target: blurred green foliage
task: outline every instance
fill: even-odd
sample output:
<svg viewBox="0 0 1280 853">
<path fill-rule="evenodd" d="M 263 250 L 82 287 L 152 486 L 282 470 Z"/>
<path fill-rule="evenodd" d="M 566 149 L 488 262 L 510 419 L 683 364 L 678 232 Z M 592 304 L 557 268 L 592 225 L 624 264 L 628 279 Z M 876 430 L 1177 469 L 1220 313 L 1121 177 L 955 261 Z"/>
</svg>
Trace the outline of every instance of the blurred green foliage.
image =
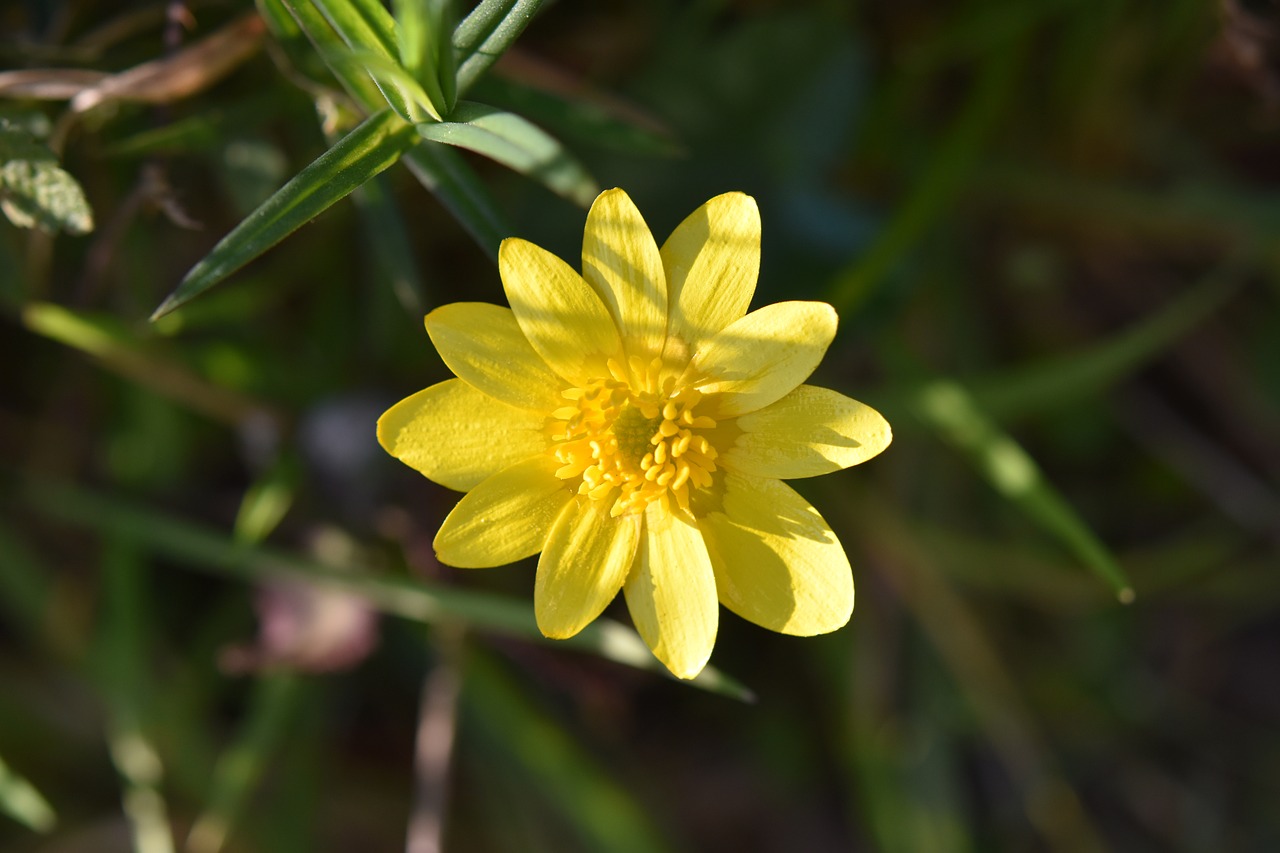
<svg viewBox="0 0 1280 853">
<path fill-rule="evenodd" d="M 0 324 L 0 849 L 274 851 L 398 849 L 443 837 L 447 850 L 1271 850 L 1280 847 L 1280 679 L 1280 259 L 1274 241 L 1280 219 L 1280 6 L 1269 1 L 627 2 L 296 0 L 210 2 L 55 0 L 0 9 Z M 896 429 L 893 447 L 861 468 L 801 484 L 846 544 L 861 595 L 848 629 L 799 641 L 724 616 L 711 669 L 693 690 L 661 677 L 625 620 L 603 619 L 570 644 L 539 641 L 532 617 L 532 569 L 461 573 L 435 563 L 429 541 L 456 497 L 384 456 L 372 428 L 384 406 L 447 375 L 421 328 L 423 310 L 454 300 L 503 301 L 492 254 L 502 237 L 520 235 L 573 259 L 595 187 L 625 186 L 660 237 L 709 196 L 737 188 L 759 199 L 765 229 L 758 302 L 824 298 L 842 311 L 842 331 L 815 380 L 882 408 Z"/>
</svg>

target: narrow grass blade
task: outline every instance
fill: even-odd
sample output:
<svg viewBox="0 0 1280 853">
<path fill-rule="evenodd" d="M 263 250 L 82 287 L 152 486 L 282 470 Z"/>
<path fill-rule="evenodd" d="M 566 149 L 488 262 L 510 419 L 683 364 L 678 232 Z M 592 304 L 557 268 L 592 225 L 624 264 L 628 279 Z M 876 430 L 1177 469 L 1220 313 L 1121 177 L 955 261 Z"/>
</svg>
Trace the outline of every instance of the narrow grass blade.
<svg viewBox="0 0 1280 853">
<path fill-rule="evenodd" d="M 170 853 L 174 849 L 172 832 L 162 791 L 165 769 L 143 721 L 154 707 L 155 690 L 144 664 L 153 608 L 148 599 L 147 567 L 138 541 L 124 526 L 108 525 L 104 528 L 103 581 L 104 612 L 99 640 L 97 670 L 106 695 L 109 712 L 107 739 L 111 756 L 124 784 L 123 808 L 132 830 L 134 849 L 140 853 Z"/>
<path fill-rule="evenodd" d="M 284 41 L 284 47 L 300 68 L 311 67 L 310 60 L 318 56 L 327 68 L 357 102 L 373 113 L 385 102 L 385 96 L 367 73 L 348 60 L 351 50 L 329 22 L 309 0 L 257 0 L 264 7 L 278 7 L 272 17 L 278 18 L 282 11 L 289 16 L 314 50 L 305 50 L 295 41 Z M 285 38 L 290 32 L 285 30 Z"/>
<path fill-rule="evenodd" d="M 394 7 L 396 14 L 396 30 L 400 63 L 422 86 L 434 103 L 441 115 L 446 115 L 452 110 L 455 98 L 453 49 L 448 39 L 447 4 L 444 0 L 396 0 Z"/>
<path fill-rule="evenodd" d="M 599 192 L 599 187 L 580 163 L 573 159 L 556 139 L 518 115 L 477 103 L 462 102 L 452 113 L 448 122 L 418 124 L 418 131 L 424 138 L 467 149 L 483 155 L 543 184 L 552 191 L 584 207 L 589 206 Z"/>
<path fill-rule="evenodd" d="M 378 0 L 310 0 L 351 49 L 368 49 L 391 59 L 399 54 L 394 19 Z"/>
<path fill-rule="evenodd" d="M 991 130 L 997 121 L 1018 76 L 1022 49 L 1018 42 L 1006 42 L 993 48 L 985 58 L 967 101 L 915 185 L 870 249 L 836 278 L 829 290 L 829 301 L 843 314 L 855 310 L 942 214 L 949 212 L 951 203 L 964 187 Z"/>
<path fill-rule="evenodd" d="M 1080 351 L 1029 364 L 1003 375 L 977 379 L 968 384 L 976 401 L 991 417 L 1002 420 L 1076 404 L 1125 378 L 1191 330 L 1220 307 L 1236 292 L 1241 280 L 1241 265 L 1233 262 L 1218 268 L 1201 284 L 1170 303 L 1162 310 L 1109 339 Z"/>
<path fill-rule="evenodd" d="M 267 413 L 267 407 L 239 393 L 214 385 L 171 358 L 142 342 L 112 316 L 81 313 L 50 303 L 33 302 L 26 305 L 21 314 L 23 324 L 30 331 L 81 351 L 93 357 L 105 368 L 156 393 L 221 422 L 237 425 L 252 417 Z"/>
<path fill-rule="evenodd" d="M 27 637 L 34 638 L 41 636 L 53 589 L 53 578 L 17 534 L 6 525 L 0 524 L 0 611 L 9 625 L 20 629 Z"/>
<path fill-rule="evenodd" d="M 353 195 L 373 257 L 388 281 L 396 298 L 405 311 L 416 317 L 426 313 L 427 290 L 413 252 L 411 239 L 402 216 L 386 184 L 385 176 L 377 176 L 364 184 Z"/>
<path fill-rule="evenodd" d="M 1123 604 L 1132 601 L 1134 593 L 1118 562 L 1071 507 L 1049 483 L 1026 451 L 986 416 L 965 389 L 951 381 L 935 381 L 920 389 L 914 400 L 916 414 L 945 441 L 962 452 L 995 489 L 1074 554 L 1083 563 L 1109 584 Z"/>
<path fill-rule="evenodd" d="M 257 682 L 246 718 L 235 740 L 220 757 L 214 771 L 208 806 L 196 821 L 187 840 L 186 851 L 190 853 L 218 853 L 224 846 L 258 786 L 306 693 L 303 679 L 295 673 L 284 672 L 264 675 Z"/>
<path fill-rule="evenodd" d="M 297 477 L 296 468 L 288 461 L 280 460 L 251 485 L 244 495 L 235 520 L 233 537 L 236 541 L 254 543 L 264 541 L 283 519 L 294 501 Z"/>
<path fill-rule="evenodd" d="M 506 220 L 488 190 L 458 153 L 443 145 L 423 143 L 410 150 L 403 160 L 422 185 L 433 193 L 489 256 L 496 261 L 499 243 L 515 231 Z"/>
<path fill-rule="evenodd" d="M 56 815 L 53 809 L 41 794 L 28 781 L 11 770 L 0 757 L 0 811 L 35 832 L 46 833 L 52 830 L 56 823 Z"/>
<path fill-rule="evenodd" d="M 152 315 L 152 320 L 159 318 L 213 286 L 346 196 L 359 186 L 394 163 L 415 143 L 415 131 L 390 112 L 384 111 L 369 118 L 295 177 L 243 221 L 215 247 L 211 253 L 191 270 L 175 290 Z"/>
<path fill-rule="evenodd" d="M 543 0 L 483 0 L 455 29 L 452 40 L 457 59 L 457 91 L 459 96 L 466 92 L 521 34 L 541 5 Z"/>
<path fill-rule="evenodd" d="M 635 632 L 614 621 L 600 618 L 570 640 L 546 640 L 538 629 L 530 602 L 399 577 L 380 576 L 347 567 L 337 568 L 279 552 L 229 540 L 223 535 L 165 514 L 68 485 L 32 482 L 20 491 L 29 505 L 43 515 L 98 532 L 130 536 L 149 550 L 197 568 L 257 582 L 273 579 L 304 581 L 361 596 L 383 612 L 426 623 L 461 622 L 491 632 L 576 649 L 640 669 L 667 674 Z M 709 666 L 690 684 L 748 702 L 753 698 L 750 690 Z"/>
<path fill-rule="evenodd" d="M 412 69 L 401 64 L 402 47 L 395 21 L 383 6 L 375 0 L 314 0 L 315 4 L 349 49 L 348 59 L 363 68 L 371 75 L 393 110 L 407 121 L 420 120 L 413 105 L 421 105 L 436 119 L 440 118 L 443 101 L 438 84 L 434 78 L 427 80 L 415 74 Z"/>
<path fill-rule="evenodd" d="M 670 848 L 633 796 L 620 783 L 609 775 L 554 718 L 533 704 L 505 672 L 478 653 L 471 654 L 467 662 L 461 704 L 464 717 L 464 733 L 474 726 L 472 737 L 482 740 L 486 772 L 510 773 L 526 779 L 528 789 L 558 812 L 579 837 L 581 849 L 619 853 L 650 853 Z"/>
</svg>

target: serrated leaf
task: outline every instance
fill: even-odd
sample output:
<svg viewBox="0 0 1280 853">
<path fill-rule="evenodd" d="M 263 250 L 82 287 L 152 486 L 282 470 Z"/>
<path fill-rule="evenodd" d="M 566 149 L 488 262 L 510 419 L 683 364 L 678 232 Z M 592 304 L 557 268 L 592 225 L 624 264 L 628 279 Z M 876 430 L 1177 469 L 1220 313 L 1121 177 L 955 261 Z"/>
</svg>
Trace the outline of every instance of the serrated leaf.
<svg viewBox="0 0 1280 853">
<path fill-rule="evenodd" d="M 1082 562 L 1113 588 L 1122 602 L 1132 601 L 1133 592 L 1128 580 L 1115 558 L 1070 505 L 1046 479 L 1034 461 L 1016 441 L 992 422 L 964 388 L 954 382 L 939 380 L 926 385 L 914 396 L 916 414 L 946 442 L 961 451 L 996 491 L 1024 512 L 1045 531 L 1053 536 Z"/>
<path fill-rule="evenodd" d="M 455 29 L 452 41 L 457 60 L 456 84 L 459 97 L 466 92 L 520 35 L 541 6 L 543 0 L 484 0 Z"/>
<path fill-rule="evenodd" d="M 388 110 L 369 118 L 297 175 L 245 219 L 190 271 L 177 288 L 152 315 L 153 321 L 203 292 L 258 256 L 364 183 L 397 161 L 416 141 L 415 131 Z"/>
<path fill-rule="evenodd" d="M 477 103 L 463 102 L 451 114 L 450 121 L 418 125 L 418 132 L 425 138 L 474 151 L 542 183 L 554 192 L 585 207 L 589 205 L 599 193 L 599 187 L 582 165 L 577 162 L 556 139 L 518 115 Z"/>
</svg>

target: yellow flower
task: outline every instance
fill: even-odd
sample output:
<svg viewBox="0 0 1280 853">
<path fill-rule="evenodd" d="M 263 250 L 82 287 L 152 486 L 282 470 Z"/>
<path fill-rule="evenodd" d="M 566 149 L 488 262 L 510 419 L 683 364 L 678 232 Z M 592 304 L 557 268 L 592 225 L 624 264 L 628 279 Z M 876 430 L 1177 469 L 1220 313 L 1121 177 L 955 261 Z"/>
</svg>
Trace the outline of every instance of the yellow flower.
<svg viewBox="0 0 1280 853">
<path fill-rule="evenodd" d="M 796 636 L 825 633 L 845 625 L 853 609 L 853 576 L 844 550 L 816 509 L 780 480 L 823 474 L 857 464 L 881 452 L 891 442 L 890 426 L 876 411 L 833 390 L 802 384 L 821 360 L 836 331 L 836 312 L 824 302 L 782 302 L 747 313 L 759 267 L 760 221 L 754 199 L 737 192 L 715 197 L 686 218 L 660 249 L 630 198 L 616 188 L 599 195 L 586 218 L 581 276 L 556 256 L 522 239 L 509 238 L 500 245 L 499 270 L 511 308 L 479 303 L 447 304 L 426 316 L 426 330 L 447 366 L 458 376 L 402 400 L 379 419 L 378 437 L 386 451 L 440 484 L 467 493 L 445 520 L 433 543 L 440 561 L 458 567 L 495 567 L 540 553 L 533 601 L 539 627 L 547 637 L 570 638 L 597 617 L 621 589 L 638 632 L 659 659 L 680 678 L 694 678 L 710 657 L 718 622 L 718 602 L 762 627 Z"/>
</svg>

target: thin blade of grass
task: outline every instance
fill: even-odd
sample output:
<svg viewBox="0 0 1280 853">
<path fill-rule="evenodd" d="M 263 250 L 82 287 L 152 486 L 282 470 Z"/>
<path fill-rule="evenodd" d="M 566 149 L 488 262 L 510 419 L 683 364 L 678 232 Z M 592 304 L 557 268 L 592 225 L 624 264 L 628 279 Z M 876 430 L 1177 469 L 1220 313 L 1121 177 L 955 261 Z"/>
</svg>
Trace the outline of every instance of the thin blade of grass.
<svg viewBox="0 0 1280 853">
<path fill-rule="evenodd" d="M 1051 486 L 1026 451 L 987 416 L 966 390 L 954 382 L 939 380 L 926 385 L 915 394 L 914 411 L 937 435 L 964 455 L 997 491 L 1064 546 L 1111 587 L 1123 604 L 1131 602 L 1134 595 L 1131 585 L 1115 558 L 1062 496 Z"/>
<path fill-rule="evenodd" d="M 919 179 L 871 247 L 833 281 L 829 289 L 829 301 L 843 314 L 856 310 L 936 221 L 949 210 L 951 203 L 963 189 L 990 132 L 998 120 L 1018 77 L 1022 53 L 1020 42 L 1008 41 L 994 47 L 986 56 L 966 102 Z"/>
<path fill-rule="evenodd" d="M 476 726 L 476 734 L 493 753 L 486 766 L 528 777 L 529 787 L 564 817 L 582 841 L 582 849 L 627 853 L 646 853 L 669 849 L 643 810 L 625 788 L 603 770 L 553 718 L 528 700 L 526 692 L 497 666 L 478 653 L 472 653 L 467 662 L 461 703 L 466 723 Z"/>
<path fill-rule="evenodd" d="M 390 283 L 397 300 L 407 313 L 417 318 L 426 312 L 427 290 L 412 249 L 412 243 L 403 218 L 386 184 L 386 176 L 377 176 L 360 187 L 353 195 L 373 257 Z"/>
<path fill-rule="evenodd" d="M 197 296 L 270 248 L 371 178 L 397 161 L 415 143 L 414 129 L 387 110 L 369 118 L 302 171 L 243 221 L 188 273 L 172 294 L 156 310 L 150 319 L 155 320 Z"/>
<path fill-rule="evenodd" d="M 39 791 L 25 779 L 10 769 L 0 757 L 0 811 L 35 832 L 44 833 L 50 832 L 56 824 L 56 813 Z"/>
<path fill-rule="evenodd" d="M 441 115 L 447 115 L 452 110 L 456 96 L 454 76 L 455 72 L 452 47 L 448 40 L 447 5 L 443 0 L 396 0 L 394 7 L 396 14 L 396 31 L 401 65 L 417 80 L 432 99 Z"/>
<path fill-rule="evenodd" d="M 474 151 L 541 183 L 554 192 L 584 207 L 589 206 L 599 192 L 599 187 L 582 165 L 572 158 L 556 139 L 518 115 L 477 103 L 463 102 L 453 112 L 448 122 L 418 124 L 418 131 L 424 138 Z"/>
<path fill-rule="evenodd" d="M 9 625 L 18 627 L 27 637 L 36 638 L 42 634 L 47 611 L 53 592 L 52 577 L 19 535 L 6 525 L 0 524 L 0 609 Z"/>
<path fill-rule="evenodd" d="M 153 607 L 147 599 L 147 571 L 139 541 L 122 525 L 105 526 L 103 555 L 104 599 L 97 670 L 102 681 L 108 708 L 107 740 L 111 756 L 124 784 L 122 803 L 132 831 L 134 849 L 140 853 L 172 853 L 174 845 L 167 807 L 161 792 L 164 780 L 163 763 L 143 723 L 149 710 L 155 706 L 153 684 L 144 664 Z"/>
<path fill-rule="evenodd" d="M 142 342 L 114 317 L 77 312 L 49 303 L 32 302 L 23 308 L 21 316 L 24 325 L 28 330 L 92 356 L 105 368 L 147 389 L 221 422 L 236 425 L 256 416 L 269 415 L 267 407 L 246 396 L 208 382 L 182 365 Z"/>
<path fill-rule="evenodd" d="M 549 640 L 541 635 L 529 602 L 398 577 L 378 576 L 344 567 L 340 569 L 288 554 L 233 541 L 223 535 L 160 512 L 101 495 L 71 485 L 32 481 L 19 490 L 27 504 L 42 514 L 76 526 L 105 533 L 126 534 L 150 550 L 189 566 L 256 582 L 279 579 L 313 583 L 363 597 L 382 612 L 421 622 L 463 622 L 482 630 L 582 651 L 640 669 L 667 674 L 635 632 L 612 620 L 600 618 L 569 640 Z M 748 702 L 754 695 L 740 683 L 709 666 L 689 684 Z"/>
<path fill-rule="evenodd" d="M 215 768 L 207 807 L 194 824 L 187 841 L 186 850 L 190 853 L 216 853 L 222 849 L 261 781 L 279 744 L 306 695 L 304 680 L 295 673 L 284 672 L 265 675 L 258 679 L 246 718 L 235 740 L 220 757 Z"/>
<path fill-rule="evenodd" d="M 416 178 L 437 198 L 489 256 L 496 262 L 500 242 L 514 233 L 514 229 L 506 220 L 488 190 L 461 156 L 444 145 L 424 142 L 409 151 L 405 156 L 404 161 Z"/>
<path fill-rule="evenodd" d="M 543 0 L 484 0 L 455 29 L 452 40 L 457 61 L 456 84 L 458 97 L 465 93 L 521 34 L 541 6 Z"/>
<path fill-rule="evenodd" d="M 1002 375 L 975 379 L 967 384 L 980 407 L 991 417 L 1003 421 L 1076 404 L 1085 398 L 1094 396 L 1130 375 L 1205 320 L 1234 294 L 1241 283 L 1243 268 L 1239 262 L 1228 262 L 1214 271 L 1199 285 L 1168 304 L 1164 309 L 1103 342 L 1079 351 L 1028 364 Z"/>
</svg>

